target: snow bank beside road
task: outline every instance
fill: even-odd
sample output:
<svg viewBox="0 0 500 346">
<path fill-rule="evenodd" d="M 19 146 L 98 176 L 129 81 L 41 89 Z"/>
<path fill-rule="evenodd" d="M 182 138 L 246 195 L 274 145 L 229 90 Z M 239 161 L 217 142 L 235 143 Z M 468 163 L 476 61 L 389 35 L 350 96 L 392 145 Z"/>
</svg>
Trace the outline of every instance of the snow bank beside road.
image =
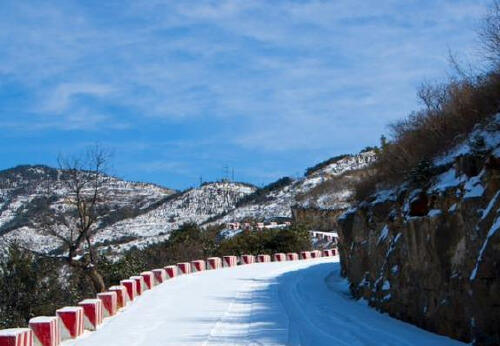
<svg viewBox="0 0 500 346">
<path fill-rule="evenodd" d="M 120 314 L 106 322 L 101 329 L 79 340 L 64 343 L 64 345 L 281 345 L 460 345 L 456 341 L 430 333 L 377 312 L 367 306 L 351 299 L 345 281 L 339 277 L 338 258 L 322 258 L 316 260 L 262 263 L 191 274 L 168 281 L 152 290 L 146 292 Z"/>
</svg>

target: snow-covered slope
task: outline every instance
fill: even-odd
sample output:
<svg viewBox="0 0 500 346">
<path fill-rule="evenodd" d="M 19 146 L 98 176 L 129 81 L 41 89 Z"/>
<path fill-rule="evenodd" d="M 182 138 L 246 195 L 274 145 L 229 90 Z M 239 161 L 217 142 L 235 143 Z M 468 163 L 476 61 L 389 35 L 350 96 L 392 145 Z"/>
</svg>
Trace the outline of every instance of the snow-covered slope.
<svg viewBox="0 0 500 346">
<path fill-rule="evenodd" d="M 0 172 L 0 246 L 14 240 L 34 250 L 45 252 L 57 249 L 61 244 L 59 240 L 52 236 L 42 232 L 35 216 L 40 215 L 41 211 L 50 208 L 59 213 L 66 213 L 64 200 L 68 195 L 69 191 L 67 186 L 64 182 L 67 177 L 63 171 L 45 166 L 19 166 L 14 168 L 6 170 Z M 173 194 L 173 190 L 152 184 L 134 182 L 130 182 L 110 176 L 106 178 L 106 182 L 103 188 L 103 195 L 106 196 L 108 210 L 105 212 L 105 216 L 101 222 L 102 228 L 106 225 L 128 217 L 134 217 L 146 212 Z"/>
<path fill-rule="evenodd" d="M 96 235 L 95 240 L 99 243 L 116 243 L 116 239 L 125 239 L 118 249 L 114 246 L 108 250 L 113 251 L 126 249 L 132 246 L 144 246 L 167 238 L 170 231 L 176 229 L 183 224 L 189 222 L 201 224 L 218 215 L 234 209 L 237 202 L 245 196 L 254 192 L 256 188 L 246 184 L 227 182 L 216 182 L 207 184 L 174 196 L 154 209 L 137 217 L 121 221 L 107 227 Z"/>
<path fill-rule="evenodd" d="M 88 333 L 76 341 L 65 342 L 64 346 L 129 345 L 133 346 L 156 345 L 373 345 L 463 345 L 460 342 L 428 332 L 380 313 L 351 298 L 346 281 L 340 277 L 340 267 L 336 258 L 322 258 L 317 260 L 263 263 L 241 266 L 180 276 L 148 291 L 114 317 L 105 320 L 104 325 L 95 332 Z"/>
<path fill-rule="evenodd" d="M 287 178 L 269 188 L 257 191 L 254 186 L 242 183 L 226 182 L 207 183 L 200 187 L 177 193 L 172 190 L 150 184 L 128 182 L 111 176 L 107 181 L 105 194 L 109 200 L 109 208 L 94 237 L 94 241 L 106 252 L 116 253 L 134 246 L 142 247 L 168 238 L 169 232 L 188 222 L 206 225 L 213 225 L 248 219 L 263 220 L 281 217 L 291 218 L 291 207 L 296 205 L 335 209 L 343 209 L 349 206 L 351 189 L 346 180 L 351 179 L 353 172 L 365 167 L 375 159 L 373 150 L 355 155 L 348 155 L 334 160 L 330 160 L 320 168 L 309 170 L 308 175 L 300 179 L 294 180 Z M 51 235 L 41 232 L 39 226 L 32 220 L 44 205 L 48 187 L 52 196 L 49 208 L 65 212 L 64 198 L 68 195 L 68 190 L 62 182 L 65 178 L 63 171 L 43 166 L 21 166 L 0 172 L 0 246 L 15 240 L 34 250 L 45 252 L 56 250 L 62 245 L 61 241 Z"/>
<path fill-rule="evenodd" d="M 241 221 L 245 219 L 254 219 L 261 220 L 278 217 L 292 217 L 291 208 L 295 205 L 299 205 L 305 207 L 311 206 L 329 209 L 344 209 L 350 206 L 350 197 L 352 193 L 352 189 L 349 184 L 345 183 L 346 179 L 350 179 L 352 173 L 360 169 L 364 168 L 375 160 L 375 154 L 372 150 L 356 155 L 348 155 L 300 179 L 294 180 L 286 185 L 270 191 L 262 198 L 242 204 L 229 213 L 214 221 L 214 223 L 223 223 L 235 221 Z"/>
</svg>

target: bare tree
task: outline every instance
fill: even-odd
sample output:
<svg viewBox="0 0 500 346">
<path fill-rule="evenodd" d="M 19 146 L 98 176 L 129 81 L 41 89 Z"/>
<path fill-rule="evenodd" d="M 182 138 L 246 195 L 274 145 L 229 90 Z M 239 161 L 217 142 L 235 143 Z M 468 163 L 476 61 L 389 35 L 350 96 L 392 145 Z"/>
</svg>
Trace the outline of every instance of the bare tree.
<svg viewBox="0 0 500 346">
<path fill-rule="evenodd" d="M 109 153 L 97 145 L 87 149 L 86 154 L 75 157 L 59 157 L 60 176 L 55 187 L 61 189 L 65 194 L 61 206 L 63 213 L 55 208 L 47 208 L 47 212 L 43 214 L 41 224 L 44 231 L 62 241 L 64 254 L 61 258 L 65 260 L 70 266 L 81 269 L 91 281 L 96 292 L 101 292 L 105 290 L 105 285 L 98 267 L 98 254 L 92 240 L 98 229 L 98 222 L 103 216 L 103 212 L 106 208 L 105 187 L 109 176 L 105 173 L 110 157 Z"/>
<path fill-rule="evenodd" d="M 485 18 L 484 23 L 479 34 L 480 34 L 481 42 L 486 53 L 487 58 L 492 62 L 495 68 L 498 68 L 500 64 L 500 0 L 494 0 L 488 13 Z"/>
</svg>

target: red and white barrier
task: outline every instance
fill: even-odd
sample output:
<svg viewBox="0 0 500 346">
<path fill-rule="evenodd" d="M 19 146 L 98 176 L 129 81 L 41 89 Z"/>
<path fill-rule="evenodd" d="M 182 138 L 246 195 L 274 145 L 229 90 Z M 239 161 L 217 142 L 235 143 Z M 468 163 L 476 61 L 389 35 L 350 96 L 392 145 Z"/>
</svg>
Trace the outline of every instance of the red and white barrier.
<svg viewBox="0 0 500 346">
<path fill-rule="evenodd" d="M 31 329 L 27 328 L 14 328 L 8 329 L 0 330 L 0 346 L 33 346 L 33 333 Z"/>
<path fill-rule="evenodd" d="M 117 302 L 118 298 L 116 292 L 104 292 L 102 293 L 98 293 L 96 297 L 102 301 L 103 309 L 103 316 L 106 317 L 110 317 L 115 315 L 117 311 L 118 307 L 118 303 Z"/>
<path fill-rule="evenodd" d="M 309 251 L 304 251 L 300 252 L 300 258 L 303 260 L 312 258 L 311 257 L 311 252 Z"/>
<path fill-rule="evenodd" d="M 143 277 L 141 276 L 133 276 L 129 278 L 135 281 L 136 285 L 136 289 L 137 295 L 142 295 L 143 292 L 148 289 L 145 282 Z"/>
<path fill-rule="evenodd" d="M 53 316 L 49 317 L 41 316 L 30 319 L 29 326 L 33 332 L 33 337 L 34 345 L 39 346 L 59 346 L 61 342 L 60 325 L 59 321 L 59 317 Z"/>
<path fill-rule="evenodd" d="M 144 282 L 148 289 L 152 289 L 154 287 L 155 283 L 154 275 L 152 271 L 146 271 L 139 274 L 143 277 Z"/>
<path fill-rule="evenodd" d="M 128 299 L 128 295 L 127 290 L 125 286 L 120 285 L 118 286 L 111 286 L 109 289 L 110 292 L 115 292 L 117 295 L 117 309 L 119 309 L 125 307 L 127 303 Z"/>
<path fill-rule="evenodd" d="M 59 318 L 61 322 L 60 324 L 61 334 L 61 340 L 73 339 L 83 334 L 84 330 L 84 312 L 82 306 L 77 307 L 66 307 L 56 310 L 56 314 Z"/>
<path fill-rule="evenodd" d="M 192 273 L 191 272 L 191 264 L 188 262 L 181 262 L 183 263 L 178 263 L 177 266 L 179 269 L 179 273 L 184 275 Z"/>
<path fill-rule="evenodd" d="M 334 256 L 334 250 L 330 249 L 325 249 L 327 250 L 323 250 L 323 257 L 330 257 Z"/>
<path fill-rule="evenodd" d="M 282 253 L 275 253 L 273 257 L 273 259 L 275 262 L 279 262 L 286 261 L 287 259 L 286 254 Z"/>
<path fill-rule="evenodd" d="M 321 256 L 321 251 L 319 250 L 314 250 L 310 252 L 311 258 L 320 258 Z"/>
<path fill-rule="evenodd" d="M 207 259 L 207 263 L 208 267 L 209 270 L 213 270 L 218 269 L 222 267 L 222 262 L 221 258 L 217 257 L 211 257 Z"/>
<path fill-rule="evenodd" d="M 298 260 L 299 259 L 299 255 L 296 253 L 287 253 L 287 257 L 288 261 Z"/>
<path fill-rule="evenodd" d="M 191 268 L 193 272 L 198 272 L 205 271 L 206 269 L 206 264 L 204 260 L 193 260 L 195 261 L 191 261 Z"/>
<path fill-rule="evenodd" d="M 235 256 L 223 256 L 223 263 L 224 267 L 232 267 L 237 266 L 237 257 Z"/>
<path fill-rule="evenodd" d="M 178 273 L 178 269 L 177 266 L 173 265 L 169 265 L 171 266 L 166 266 L 164 269 L 166 270 L 167 276 L 168 278 L 172 278 L 176 277 Z"/>
<path fill-rule="evenodd" d="M 162 283 L 167 280 L 167 275 L 166 270 L 161 268 L 162 269 L 153 269 L 152 271 L 154 275 L 155 283 L 157 285 L 161 284 Z"/>
<path fill-rule="evenodd" d="M 253 255 L 242 255 L 241 257 L 243 265 L 244 264 L 250 264 L 255 263 L 255 256 Z"/>
<path fill-rule="evenodd" d="M 99 299 L 86 299 L 78 303 L 78 305 L 83 307 L 84 313 L 84 328 L 90 330 L 95 330 L 102 324 L 103 314 L 103 310 L 102 301 Z"/>
<path fill-rule="evenodd" d="M 257 261 L 258 263 L 271 262 L 271 258 L 270 255 L 264 254 L 259 254 L 257 257 Z"/>
<path fill-rule="evenodd" d="M 126 288 L 127 296 L 127 302 L 132 301 L 136 298 L 137 294 L 136 284 L 135 280 L 131 280 L 127 279 L 129 280 L 124 280 L 120 281 L 120 284 Z"/>
</svg>

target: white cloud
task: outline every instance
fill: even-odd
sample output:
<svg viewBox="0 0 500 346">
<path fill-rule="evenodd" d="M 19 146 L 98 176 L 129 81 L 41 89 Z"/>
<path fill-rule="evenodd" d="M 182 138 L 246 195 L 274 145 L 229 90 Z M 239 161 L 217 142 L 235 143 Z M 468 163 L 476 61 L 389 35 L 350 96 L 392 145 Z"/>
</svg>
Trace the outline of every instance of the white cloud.
<svg viewBox="0 0 500 346">
<path fill-rule="evenodd" d="M 352 142 L 360 138 L 373 142 L 387 121 L 403 116 L 415 106 L 414 88 L 421 79 L 444 77 L 448 47 L 456 47 L 465 52 L 473 51 L 474 33 L 470 30 L 482 13 L 486 1 L 376 1 L 233 1 L 188 1 L 178 2 L 150 0 L 146 1 L 124 1 L 116 5 L 94 6 L 72 1 L 63 2 L 47 1 L 42 8 L 29 2 L 10 1 L 0 6 L 0 44 L 6 53 L 0 56 L 0 73 L 33 94 L 33 100 L 25 106 L 39 120 L 39 126 L 71 129 L 80 128 L 127 127 L 120 119 L 119 108 L 134 114 L 137 122 L 153 118 L 182 120 L 203 117 L 218 119 L 240 117 L 246 125 L 238 129 L 240 136 L 231 142 L 236 145 L 269 151 L 302 148 L 318 149 L 329 147 L 333 137 Z M 65 124 L 46 117 L 39 117 L 39 113 L 60 115 Z M 118 109 L 115 114 L 106 108 Z M 110 107 L 96 107 L 101 103 Z"/>
<path fill-rule="evenodd" d="M 58 85 L 53 89 L 51 91 L 49 95 L 46 95 L 47 98 L 40 110 L 45 113 L 51 113 L 60 114 L 68 110 L 75 103 L 75 98 L 79 96 L 87 96 L 101 98 L 108 96 L 113 92 L 114 88 L 108 85 L 93 83 L 63 83 Z"/>
</svg>

